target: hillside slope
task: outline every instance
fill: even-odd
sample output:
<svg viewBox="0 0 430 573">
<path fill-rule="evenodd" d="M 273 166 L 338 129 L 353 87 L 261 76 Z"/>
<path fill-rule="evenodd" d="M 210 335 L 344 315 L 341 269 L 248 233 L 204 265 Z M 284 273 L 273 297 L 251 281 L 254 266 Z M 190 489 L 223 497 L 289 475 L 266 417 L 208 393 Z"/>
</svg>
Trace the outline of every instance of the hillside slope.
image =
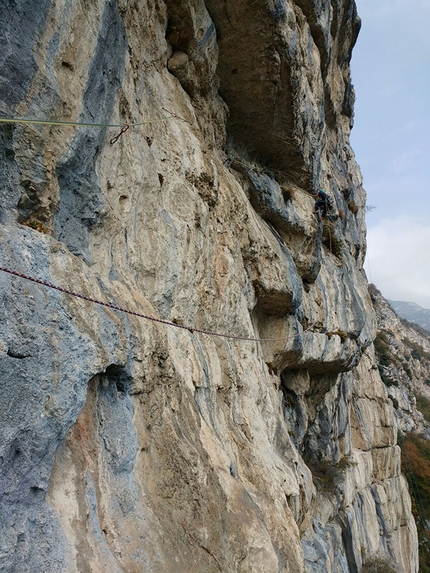
<svg viewBox="0 0 430 573">
<path fill-rule="evenodd" d="M 378 361 L 378 367 L 390 397 L 394 401 L 399 428 L 403 433 L 412 431 L 418 434 L 423 434 L 428 440 L 430 436 L 430 333 L 403 320 L 396 314 L 391 305 L 382 295 L 374 285 L 370 285 L 369 289 L 377 318 L 378 330 L 375 341 L 376 356 Z M 427 415 L 427 421 L 423 414 L 423 410 Z"/>
<path fill-rule="evenodd" d="M 425 309 L 413 302 L 395 301 L 389 300 L 387 299 L 390 305 L 399 316 L 409 321 L 417 324 L 423 328 L 430 332 L 430 310 Z"/>
</svg>

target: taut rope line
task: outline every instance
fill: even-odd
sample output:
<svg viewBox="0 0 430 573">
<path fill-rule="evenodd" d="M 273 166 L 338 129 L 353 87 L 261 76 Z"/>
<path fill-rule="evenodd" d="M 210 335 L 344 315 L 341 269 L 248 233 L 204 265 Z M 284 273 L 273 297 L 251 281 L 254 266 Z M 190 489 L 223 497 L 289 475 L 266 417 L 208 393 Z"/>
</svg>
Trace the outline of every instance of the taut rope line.
<svg viewBox="0 0 430 573">
<path fill-rule="evenodd" d="M 153 120 L 140 122 L 130 123 L 126 122 L 122 124 L 109 124 L 80 122 L 73 122 L 54 120 L 42 120 L 27 118 L 18 118 L 0 117 L 0 123 L 10 123 L 23 124 L 42 125 L 60 126 L 71 127 L 80 127 L 113 128 L 121 128 L 121 132 L 115 137 L 110 140 L 110 144 L 113 145 L 119 138 L 123 134 L 130 128 L 159 123 L 175 119 L 189 123 L 187 120 L 164 108 L 162 110 L 170 114 L 170 115 L 157 120 Z"/>
<path fill-rule="evenodd" d="M 84 300 L 90 302 L 121 312 L 166 325 L 186 330 L 192 333 L 199 333 L 219 337 L 238 340 L 257 342 L 284 341 L 300 336 L 304 333 L 309 331 L 315 324 L 315 322 L 301 333 L 281 338 L 256 338 L 239 336 L 215 332 L 183 325 L 163 319 L 147 315 L 127 309 L 66 289 L 53 284 L 2 266 L 0 266 L 0 270 L 11 275 L 39 284 L 43 286 Z"/>
</svg>

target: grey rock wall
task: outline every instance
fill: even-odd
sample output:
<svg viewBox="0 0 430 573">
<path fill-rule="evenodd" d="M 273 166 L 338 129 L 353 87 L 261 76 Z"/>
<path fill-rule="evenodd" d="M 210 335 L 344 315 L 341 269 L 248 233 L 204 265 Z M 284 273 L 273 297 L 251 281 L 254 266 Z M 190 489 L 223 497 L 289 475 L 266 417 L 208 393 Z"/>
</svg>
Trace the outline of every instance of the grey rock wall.
<svg viewBox="0 0 430 573">
<path fill-rule="evenodd" d="M 413 432 L 429 438 L 430 434 L 430 426 L 428 421 L 421 411 L 430 397 L 430 335 L 422 328 L 401 319 L 374 285 L 368 285 L 378 322 L 377 342 L 375 346 L 377 364 L 389 395 L 393 402 L 399 429 L 402 433 Z M 420 397 L 425 403 L 420 402 Z"/>
<path fill-rule="evenodd" d="M 362 264 L 365 252 L 365 194 L 349 140 L 354 105 L 349 62 L 360 24 L 353 1 L 216 2 L 155 0 L 78 2 L 50 0 L 35 13 L 33 5 L 10 2 L 1 5 L 0 111 L 2 116 L 104 124 L 100 127 L 1 123 L 0 265 L 129 310 L 172 322 L 167 326 L 80 299 L 0 271 L 1 499 L 0 570 L 11 572 L 276 572 L 300 571 L 355 572 L 377 555 L 407 572 L 417 572 L 417 541 L 407 488 L 401 475 L 393 409 L 371 354 L 376 325 Z M 336 204 L 334 220 L 317 223 L 309 191 L 322 187 L 332 194 Z M 108 142 L 118 134 L 125 121 L 132 125 L 112 146 Z M 234 337 L 198 333 L 199 328 Z"/>
</svg>

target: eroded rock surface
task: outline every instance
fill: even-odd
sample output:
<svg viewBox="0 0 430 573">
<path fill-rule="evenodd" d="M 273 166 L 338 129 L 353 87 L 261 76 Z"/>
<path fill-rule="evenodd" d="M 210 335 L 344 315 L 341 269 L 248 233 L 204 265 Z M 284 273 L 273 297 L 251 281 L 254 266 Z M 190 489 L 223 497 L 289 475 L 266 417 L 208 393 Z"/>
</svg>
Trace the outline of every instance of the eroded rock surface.
<svg viewBox="0 0 430 573">
<path fill-rule="evenodd" d="M 399 429 L 402 433 L 413 432 L 430 439 L 430 424 L 428 420 L 427 405 L 430 400 L 430 334 L 418 325 L 401 319 L 374 285 L 369 285 L 369 290 L 376 313 L 378 328 L 377 336 L 375 342 L 376 357 L 379 371 L 394 405 Z M 421 412 L 425 410 L 426 416 Z"/>
<path fill-rule="evenodd" d="M 365 256 L 364 189 L 349 141 L 354 99 L 348 64 L 360 25 L 353 0 L 307 1 L 100 0 L 52 1 L 1 4 L 0 115 L 132 127 L 110 146 L 121 127 L 1 123 L 0 265 L 100 300 L 190 328 L 181 329 L 129 315 L 0 271 L 1 473 L 0 569 L 9 572 L 196 572 L 203 573 L 356 572 L 375 554 L 409 573 L 418 571 L 416 531 L 400 460 L 393 406 L 376 368 L 372 347 L 376 324 L 362 265 Z M 309 191 L 322 187 L 335 198 L 336 217 L 318 224 Z M 232 338 L 199 333 L 196 328 L 236 336 Z"/>
</svg>

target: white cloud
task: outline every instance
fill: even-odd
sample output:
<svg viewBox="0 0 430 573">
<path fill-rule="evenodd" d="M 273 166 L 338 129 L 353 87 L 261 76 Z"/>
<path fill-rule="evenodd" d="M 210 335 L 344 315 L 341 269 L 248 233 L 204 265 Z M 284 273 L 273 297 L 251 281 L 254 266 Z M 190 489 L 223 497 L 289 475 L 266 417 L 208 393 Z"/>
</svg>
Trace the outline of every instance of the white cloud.
<svg viewBox="0 0 430 573">
<path fill-rule="evenodd" d="M 352 76 L 357 95 L 355 125 L 352 135 L 352 143 L 362 170 L 369 203 L 377 207 L 368 216 L 368 257 L 366 269 L 370 281 L 375 283 L 386 297 L 396 300 L 413 301 L 430 310 L 430 211 L 428 200 L 430 196 L 430 167 L 425 155 L 429 147 L 428 95 L 430 87 L 430 35 L 427 30 L 430 17 L 430 0 L 356 0 L 358 12 L 364 22 L 352 59 Z"/>
<path fill-rule="evenodd" d="M 375 226 L 368 229 L 368 255 L 365 266 L 369 281 L 375 284 L 385 297 L 395 300 L 412 301 L 425 308 L 430 309 L 430 222 L 416 219 L 408 215 L 403 215 L 396 218 L 384 218 Z"/>
</svg>

